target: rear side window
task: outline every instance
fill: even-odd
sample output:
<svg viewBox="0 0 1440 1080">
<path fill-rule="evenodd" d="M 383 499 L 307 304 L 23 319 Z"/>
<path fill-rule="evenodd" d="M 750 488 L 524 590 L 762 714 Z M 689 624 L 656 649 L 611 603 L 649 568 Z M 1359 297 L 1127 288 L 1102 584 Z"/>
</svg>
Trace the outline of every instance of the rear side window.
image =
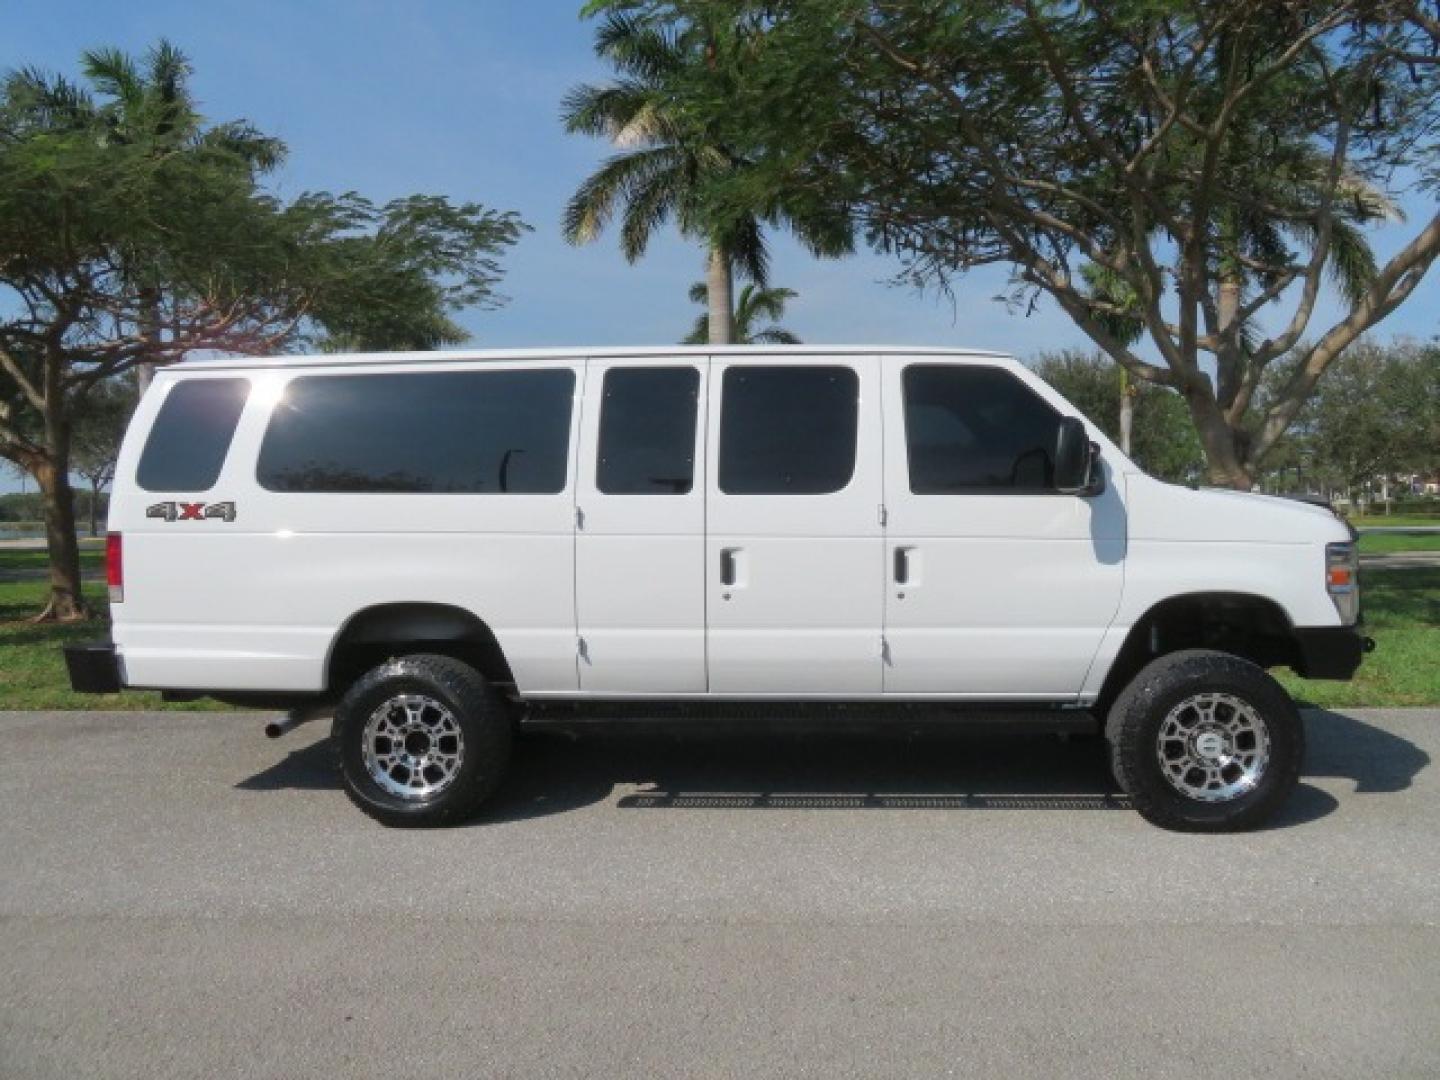
<svg viewBox="0 0 1440 1080">
<path fill-rule="evenodd" d="M 1061 415 L 1010 373 L 994 367 L 957 365 L 916 365 L 907 368 L 903 375 L 906 433 L 910 488 L 914 494 L 1011 491 L 1038 492 L 1053 490 L 1053 454 Z"/>
<path fill-rule="evenodd" d="M 213 488 L 222 468 L 250 387 L 248 379 L 187 379 L 172 387 L 162 402 L 141 454 L 136 480 L 141 489 L 153 492 L 199 492 Z"/>
<path fill-rule="evenodd" d="M 448 493 L 558 493 L 565 488 L 574 382 L 573 371 L 565 370 L 432 372 L 299 377 L 291 381 L 272 415 L 258 458 L 257 477 L 262 486 L 276 492 L 348 493 L 367 492 Z"/>
<path fill-rule="evenodd" d="M 854 472 L 858 415 L 858 377 L 852 368 L 836 366 L 781 366 L 728 367 L 724 375 L 718 474 L 719 489 L 727 494 L 821 494 L 837 492 L 847 486 Z"/>
<path fill-rule="evenodd" d="M 605 494 L 684 494 L 692 490 L 699 372 L 691 367 L 666 368 L 614 368 L 605 372 L 600 420 L 596 485 Z"/>
</svg>

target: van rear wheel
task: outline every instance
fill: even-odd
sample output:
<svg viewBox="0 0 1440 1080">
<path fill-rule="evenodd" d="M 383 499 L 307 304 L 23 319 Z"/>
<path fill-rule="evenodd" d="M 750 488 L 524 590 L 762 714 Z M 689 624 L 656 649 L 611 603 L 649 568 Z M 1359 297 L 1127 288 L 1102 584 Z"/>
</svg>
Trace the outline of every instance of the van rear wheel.
<svg viewBox="0 0 1440 1080">
<path fill-rule="evenodd" d="M 1107 718 L 1106 731 L 1114 774 L 1140 814 L 1155 825 L 1180 831 L 1225 832 L 1254 828 L 1272 817 L 1297 786 L 1304 748 L 1303 723 L 1289 694 L 1259 666 L 1229 654 L 1204 650 L 1188 650 L 1160 657 L 1143 668 L 1117 699 Z"/>
<path fill-rule="evenodd" d="M 335 728 L 343 780 L 350 799 L 365 812 L 386 825 L 406 827 L 440 826 L 464 821 L 494 793 L 504 775 L 510 754 L 511 725 L 506 703 L 478 672 L 461 662 L 442 655 L 418 654 L 395 658 L 371 670 L 348 690 L 336 711 Z"/>
</svg>

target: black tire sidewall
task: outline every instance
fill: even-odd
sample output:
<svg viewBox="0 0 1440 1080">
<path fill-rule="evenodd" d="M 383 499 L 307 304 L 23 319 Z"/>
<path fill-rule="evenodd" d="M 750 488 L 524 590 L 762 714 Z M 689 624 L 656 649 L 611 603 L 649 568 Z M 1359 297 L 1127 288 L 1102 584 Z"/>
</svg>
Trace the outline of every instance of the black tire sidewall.
<svg viewBox="0 0 1440 1080">
<path fill-rule="evenodd" d="M 498 785 L 509 755 L 509 722 L 493 692 L 474 670 L 449 658 L 424 655 L 397 658 L 371 671 L 351 688 L 336 711 L 335 727 L 341 771 L 349 796 L 362 809 L 385 824 L 416 827 L 450 824 L 469 816 Z M 364 730 L 369 717 L 388 699 L 409 693 L 435 698 L 450 710 L 460 726 L 464 747 L 460 770 L 452 783 L 430 799 L 407 800 L 387 792 L 371 776 L 364 760 Z"/>
<path fill-rule="evenodd" d="M 1297 784 L 1304 751 L 1303 723 L 1288 693 L 1261 668 L 1237 657 L 1198 650 L 1162 658 L 1142 670 L 1116 704 L 1107 727 L 1114 771 L 1138 811 L 1150 821 L 1167 828 L 1192 831 L 1237 831 L 1262 825 L 1287 800 Z M 1232 695 L 1254 708 L 1266 727 L 1270 743 L 1269 762 L 1257 786 L 1243 796 L 1222 802 L 1206 802 L 1188 797 L 1168 783 L 1154 752 L 1160 727 L 1170 711 L 1187 698 L 1204 692 Z"/>
</svg>

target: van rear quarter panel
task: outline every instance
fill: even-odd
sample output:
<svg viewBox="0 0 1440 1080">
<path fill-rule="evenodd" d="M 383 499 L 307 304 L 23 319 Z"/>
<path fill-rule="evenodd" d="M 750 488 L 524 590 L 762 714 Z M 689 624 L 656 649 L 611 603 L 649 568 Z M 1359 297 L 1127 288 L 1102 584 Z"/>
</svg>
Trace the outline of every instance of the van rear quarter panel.
<svg viewBox="0 0 1440 1080">
<path fill-rule="evenodd" d="M 284 493 L 265 490 L 256 479 L 256 457 L 273 407 L 292 377 L 353 374 L 343 366 L 248 371 L 253 386 L 220 477 L 208 493 L 142 492 L 134 482 L 139 455 L 160 400 L 180 378 L 163 372 L 142 407 L 122 450 L 109 528 L 124 534 L 125 600 L 114 607 L 114 634 L 129 685 L 203 690 L 321 690 L 331 646 L 347 621 L 367 607 L 397 602 L 449 604 L 474 613 L 494 631 L 520 687 L 557 691 L 576 689 L 574 580 L 574 456 L 584 364 L 560 359 L 519 363 L 443 364 L 444 370 L 576 369 L 566 488 L 558 494 Z M 147 519 L 145 507 L 166 500 L 236 503 L 235 521 Z M 364 373 L 421 372 L 442 367 L 412 363 L 364 367 Z"/>
</svg>

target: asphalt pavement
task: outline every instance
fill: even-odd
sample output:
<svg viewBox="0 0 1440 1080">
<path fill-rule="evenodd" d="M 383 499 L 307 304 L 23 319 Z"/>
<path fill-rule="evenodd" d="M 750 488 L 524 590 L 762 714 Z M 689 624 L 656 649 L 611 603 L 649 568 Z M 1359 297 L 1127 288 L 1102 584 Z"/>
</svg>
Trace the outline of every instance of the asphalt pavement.
<svg viewBox="0 0 1440 1080">
<path fill-rule="evenodd" d="M 1096 742 L 1049 737 L 662 735 L 531 736 L 521 744 L 512 779 L 488 814 L 465 827 L 429 832 L 386 831 L 353 809 L 336 785 L 324 729 L 316 724 L 267 742 L 257 714 L 0 713 L 0 1077 L 983 1076 L 1020 1077 L 1433 1077 L 1440 1074 L 1440 750 L 1440 709 L 1307 714 L 1310 747 L 1302 787 L 1273 828 L 1242 836 L 1169 835 L 1143 823 L 1114 791 Z"/>
</svg>

